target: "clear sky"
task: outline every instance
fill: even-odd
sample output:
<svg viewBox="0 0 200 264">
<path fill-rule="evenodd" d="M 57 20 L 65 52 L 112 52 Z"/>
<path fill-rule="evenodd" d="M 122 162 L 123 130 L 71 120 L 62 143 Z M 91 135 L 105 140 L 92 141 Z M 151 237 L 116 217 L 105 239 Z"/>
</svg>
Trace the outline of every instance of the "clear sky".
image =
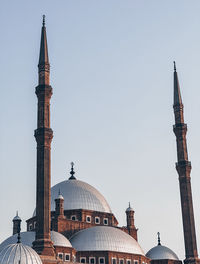
<svg viewBox="0 0 200 264">
<path fill-rule="evenodd" d="M 25 231 L 25 220 L 31 217 L 35 206 L 36 170 L 36 143 L 33 135 L 36 124 L 37 99 L 35 93 L 37 82 L 37 69 L 42 15 L 46 14 L 47 33 L 51 68 L 51 84 L 54 92 L 51 102 L 51 124 L 54 134 L 52 145 L 52 185 L 69 177 L 70 162 L 74 161 L 77 178 L 93 185 L 105 196 L 120 224 L 125 225 L 125 210 L 130 202 L 135 211 L 135 221 L 138 228 L 139 241 L 145 252 L 158 243 L 156 233 L 160 231 L 162 244 L 174 250 L 180 258 L 184 259 L 184 249 L 178 180 L 178 176 L 175 169 L 176 153 L 175 137 L 172 130 L 174 121 L 172 104 L 173 92 L 173 60 L 176 60 L 185 112 L 185 121 L 188 125 L 188 145 L 189 157 L 192 162 L 192 185 L 198 245 L 200 242 L 200 108 L 200 0 L 195 0 L 150 0 L 61 0 L 57 1 L 49 0 L 21 1 L 0 0 L 0 84 L 1 88 L 0 119 L 1 124 L 0 135 L 0 173 L 1 177 L 0 202 L 1 219 L 0 230 L 0 242 L 12 233 L 12 220 L 17 209 L 23 221 L 23 227 Z"/>
</svg>

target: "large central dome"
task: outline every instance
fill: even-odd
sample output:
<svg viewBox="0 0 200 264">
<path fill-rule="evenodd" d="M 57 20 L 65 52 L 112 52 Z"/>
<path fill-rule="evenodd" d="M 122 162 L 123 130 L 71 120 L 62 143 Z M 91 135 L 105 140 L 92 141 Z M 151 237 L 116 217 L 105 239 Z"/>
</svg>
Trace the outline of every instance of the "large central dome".
<svg viewBox="0 0 200 264">
<path fill-rule="evenodd" d="M 100 194 L 100 192 L 90 185 L 82 181 L 74 179 L 73 180 L 69 179 L 69 180 L 64 181 L 57 184 L 51 188 L 51 210 L 54 211 L 55 209 L 55 200 L 58 196 L 59 192 L 60 192 L 64 199 L 64 210 L 79 209 L 93 210 L 95 211 L 111 213 L 111 210 L 107 202 L 104 197 Z"/>
<path fill-rule="evenodd" d="M 51 211 L 55 211 L 55 199 L 58 198 L 59 193 L 63 196 L 64 200 L 64 210 L 82 209 L 96 211 L 101 212 L 112 213 L 111 209 L 106 200 L 100 192 L 92 186 L 82 181 L 74 179 L 70 179 L 59 183 L 55 185 L 51 188 Z M 37 215 L 36 214 L 36 211 L 34 211 L 33 216 Z"/>
</svg>

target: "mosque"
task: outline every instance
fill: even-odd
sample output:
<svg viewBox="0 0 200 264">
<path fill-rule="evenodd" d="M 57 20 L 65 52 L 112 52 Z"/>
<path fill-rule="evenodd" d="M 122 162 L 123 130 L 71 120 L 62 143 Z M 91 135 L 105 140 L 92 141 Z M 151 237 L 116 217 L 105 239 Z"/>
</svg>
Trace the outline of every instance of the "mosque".
<svg viewBox="0 0 200 264">
<path fill-rule="evenodd" d="M 45 17 L 43 17 L 43 23 L 41 33 L 41 39 L 38 70 L 38 85 L 35 92 L 38 99 L 37 128 L 35 131 L 35 137 L 37 144 L 37 169 L 36 208 L 32 216 L 27 221 L 27 232 L 21 232 L 21 219 L 17 214 L 13 220 L 13 235 L 3 241 L 0 245 L 0 264 L 56 264 L 67 263 L 110 264 L 181 264 L 182 262 L 172 250 L 165 246 L 161 245 L 159 233 L 158 234 L 158 244 L 145 254 L 138 242 L 137 229 L 134 222 L 134 211 L 130 204 L 126 210 L 127 225 L 122 227 L 118 226 L 118 222 L 107 201 L 97 189 L 87 183 L 77 179 L 75 175 L 74 164 L 71 162 L 71 171 L 68 179 L 57 184 L 51 188 L 51 143 L 53 136 L 53 132 L 50 126 L 50 101 L 52 94 L 52 88 L 50 85 L 50 66 L 49 62 L 45 21 Z M 176 167 L 179 177 L 183 226 L 185 249 L 185 264 L 200 264 L 197 249 L 190 178 L 191 164 L 188 160 L 186 138 L 187 126 L 184 122 L 183 107 L 175 62 L 174 65 L 174 106 L 175 124 L 173 129 L 176 137 L 177 147 L 177 156 L 178 160 Z"/>
</svg>

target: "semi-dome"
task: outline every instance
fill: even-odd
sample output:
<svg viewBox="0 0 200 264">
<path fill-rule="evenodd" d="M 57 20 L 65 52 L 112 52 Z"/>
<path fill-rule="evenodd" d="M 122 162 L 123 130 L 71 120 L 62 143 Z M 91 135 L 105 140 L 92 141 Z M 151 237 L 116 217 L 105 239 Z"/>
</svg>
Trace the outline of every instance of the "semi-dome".
<svg viewBox="0 0 200 264">
<path fill-rule="evenodd" d="M 78 251 L 113 251 L 127 253 L 135 254 L 144 255 L 144 253 L 137 241 L 132 237 L 123 231 L 119 229 L 114 227 L 104 226 L 95 226 L 97 227 L 93 227 L 86 229 L 82 230 L 77 233 L 70 238 L 70 241 L 73 247 Z"/>
<path fill-rule="evenodd" d="M 53 243 L 54 246 L 68 247 L 72 247 L 71 243 L 69 241 L 66 237 L 59 233 L 54 231 L 51 231 L 51 239 Z M 26 232 L 22 232 L 20 233 L 21 237 L 21 242 L 25 245 L 32 247 L 33 240 L 34 242 L 35 240 L 35 232 L 33 231 L 30 231 Z M 16 243 L 18 234 L 14 234 L 16 235 L 11 236 L 5 240 L 0 244 L 0 251 L 6 246 Z"/>
<path fill-rule="evenodd" d="M 163 259 L 178 260 L 179 260 L 177 256 L 170 248 L 163 246 L 161 245 L 162 244 L 158 245 L 149 250 L 146 255 L 147 257 L 153 260 Z"/>
<path fill-rule="evenodd" d="M 21 243 L 17 243 L 13 244 L 9 244 L 1 249 L 0 252 L 0 263 L 3 264 L 42 264 L 42 262 L 39 256 L 36 252 L 35 250 L 34 250 L 30 247 Z"/>
<path fill-rule="evenodd" d="M 68 179 L 70 180 L 63 181 L 57 184 L 51 188 L 51 211 L 55 211 L 55 200 L 58 196 L 59 191 L 60 192 L 64 199 L 64 210 L 79 209 L 83 209 L 97 211 L 101 212 L 112 213 L 110 208 L 107 202 L 101 193 L 96 189 L 92 186 L 82 181 L 74 179 Z M 33 215 L 34 217 L 35 215 L 35 211 Z"/>
</svg>

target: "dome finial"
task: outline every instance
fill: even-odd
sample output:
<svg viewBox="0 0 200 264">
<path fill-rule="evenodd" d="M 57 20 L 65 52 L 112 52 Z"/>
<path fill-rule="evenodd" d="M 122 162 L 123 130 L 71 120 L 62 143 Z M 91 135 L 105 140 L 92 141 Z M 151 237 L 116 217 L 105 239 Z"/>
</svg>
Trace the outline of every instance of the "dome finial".
<svg viewBox="0 0 200 264">
<path fill-rule="evenodd" d="M 157 232 L 158 238 L 158 245 L 161 245 L 160 238 L 160 232 Z"/>
<path fill-rule="evenodd" d="M 43 28 L 45 25 L 45 15 L 43 15 Z"/>
<path fill-rule="evenodd" d="M 74 176 L 75 173 L 74 168 L 74 162 L 71 162 L 71 169 L 70 173 L 71 175 L 69 179 L 70 180 L 75 180 L 76 178 Z"/>
<path fill-rule="evenodd" d="M 129 208 L 131 208 L 130 201 L 129 203 Z"/>
</svg>

